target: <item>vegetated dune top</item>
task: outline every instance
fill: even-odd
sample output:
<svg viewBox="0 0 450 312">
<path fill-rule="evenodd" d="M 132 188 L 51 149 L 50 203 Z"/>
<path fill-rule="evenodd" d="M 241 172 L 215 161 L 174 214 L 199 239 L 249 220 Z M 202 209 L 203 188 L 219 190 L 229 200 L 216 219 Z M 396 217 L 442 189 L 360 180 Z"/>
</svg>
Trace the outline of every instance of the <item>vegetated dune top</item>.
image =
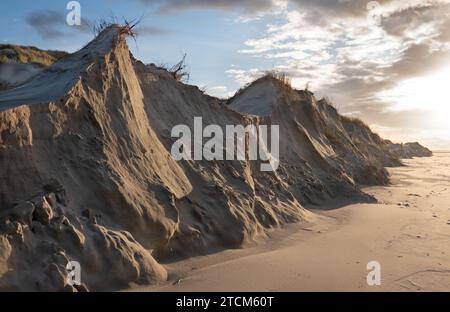
<svg viewBox="0 0 450 312">
<path fill-rule="evenodd" d="M 63 51 L 43 50 L 37 48 L 32 46 L 24 46 L 8 44 L 0 44 L 0 64 L 16 63 L 19 64 L 30 64 L 42 67 L 47 67 L 53 64 L 58 60 L 68 55 L 68 53 Z"/>
<path fill-rule="evenodd" d="M 273 110 L 278 101 L 279 93 L 276 88 L 277 80 L 269 76 L 265 76 L 255 81 L 247 87 L 237 93 L 238 94 L 229 101 L 229 107 L 238 112 L 258 116 L 269 116 Z"/>
<path fill-rule="evenodd" d="M 75 83 L 80 77 L 82 72 L 93 62 L 99 57 L 103 56 L 111 50 L 113 45 L 118 39 L 120 30 L 119 27 L 111 27 L 103 32 L 94 40 L 86 46 L 77 52 L 64 57 L 37 75 L 33 76 L 30 80 L 15 88 L 8 90 L 2 92 L 0 96 L 0 111 L 6 110 L 12 108 L 22 105 L 29 105 L 39 103 L 54 101 L 63 96 L 73 87 Z"/>
<path fill-rule="evenodd" d="M 416 157 L 429 157 L 433 156 L 433 152 L 419 143 L 418 142 L 414 142 L 402 144 L 397 144 L 390 142 L 392 141 L 387 141 L 390 147 L 389 148 L 390 152 L 394 154 L 398 157 L 402 159 L 410 159 Z"/>
<path fill-rule="evenodd" d="M 0 181 L 0 264 L 0 290 L 104 290 L 128 287 L 130 283 L 152 284 L 167 281 L 167 270 L 157 262 L 202 254 L 225 248 L 239 248 L 265 237 L 273 229 L 287 223 L 311 221 L 316 217 L 304 207 L 305 203 L 318 205 L 327 199 L 342 196 L 360 201 L 370 201 L 374 199 L 360 190 L 359 184 L 387 184 L 389 179 L 385 166 L 401 165 L 399 158 L 389 151 L 389 145 L 360 121 L 343 117 L 325 101 L 317 101 L 311 93 L 292 89 L 273 81 L 264 103 L 264 114 L 257 108 L 258 116 L 238 113 L 220 100 L 206 95 L 196 87 L 180 83 L 167 71 L 138 61 L 133 58 L 126 43 L 123 27 L 112 25 L 81 50 L 62 59 L 20 86 L 0 93 Z M 226 125 L 275 124 L 280 126 L 280 166 L 276 172 L 260 172 L 260 161 L 175 161 L 170 154 L 172 145 L 171 128 L 182 123 L 193 129 L 194 117 L 202 117 L 204 124 Z M 83 269 L 83 287 L 73 287 L 67 284 L 67 261 L 79 261 Z M 246 105 L 245 101 L 261 92 L 260 81 L 232 98 L 235 107 L 255 108 L 254 101 Z"/>
</svg>

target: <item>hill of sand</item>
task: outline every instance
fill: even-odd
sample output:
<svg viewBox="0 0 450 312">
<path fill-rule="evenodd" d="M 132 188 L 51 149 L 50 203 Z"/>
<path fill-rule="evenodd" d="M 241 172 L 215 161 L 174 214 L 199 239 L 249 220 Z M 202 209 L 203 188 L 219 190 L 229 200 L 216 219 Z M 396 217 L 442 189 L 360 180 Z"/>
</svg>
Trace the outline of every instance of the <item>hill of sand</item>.
<svg viewBox="0 0 450 312">
<path fill-rule="evenodd" d="M 417 142 L 401 144 L 398 144 L 387 141 L 389 151 L 398 157 L 402 159 L 411 159 L 415 157 L 429 157 L 433 156 L 433 152 L 427 148 L 421 145 Z"/>
<path fill-rule="evenodd" d="M 359 184 L 387 184 L 390 176 L 384 167 L 401 165 L 399 158 L 388 150 L 389 145 L 360 121 L 343 117 L 325 101 L 317 101 L 311 92 L 294 90 L 271 76 L 262 78 L 232 98 L 228 104 L 204 94 L 196 87 L 177 82 L 169 72 L 151 65 L 146 65 L 134 59 L 127 46 L 123 28 L 113 24 L 80 51 L 65 57 L 19 86 L 0 92 L 0 203 L 0 290 L 104 290 L 125 288 L 131 283 L 152 284 L 167 280 L 167 270 L 158 263 L 177 257 L 187 257 L 227 248 L 240 248 L 266 237 L 271 230 L 288 223 L 313 221 L 316 216 L 304 208 L 304 204 L 318 204 L 332 197 L 345 197 L 360 201 L 374 201 L 373 197 L 360 191 Z M 280 166 L 276 172 L 261 172 L 258 161 L 175 161 L 170 154 L 172 144 L 171 129 L 180 123 L 193 128 L 194 117 L 203 117 L 203 123 L 221 125 L 280 124 Z M 82 286 L 70 287 L 66 281 L 68 261 L 79 261 L 82 268 Z M 264 103 L 259 108 L 255 98 Z"/>
</svg>

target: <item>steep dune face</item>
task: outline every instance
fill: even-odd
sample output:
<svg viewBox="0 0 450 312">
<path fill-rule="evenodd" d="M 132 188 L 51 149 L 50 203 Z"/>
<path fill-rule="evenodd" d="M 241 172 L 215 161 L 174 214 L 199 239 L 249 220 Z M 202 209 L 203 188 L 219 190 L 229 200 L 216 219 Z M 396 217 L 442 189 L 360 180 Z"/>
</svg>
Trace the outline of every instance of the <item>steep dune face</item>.
<svg viewBox="0 0 450 312">
<path fill-rule="evenodd" d="M 361 122 L 341 116 L 326 100 L 317 101 L 311 92 L 294 90 L 271 76 L 267 76 L 258 80 L 230 101 L 229 107 L 236 111 L 263 116 L 272 123 L 281 125 L 281 154 L 290 164 L 295 163 L 303 169 L 308 167 L 315 180 L 320 183 L 319 196 L 324 193 L 334 196 L 339 194 L 354 195 L 356 191 L 356 183 L 369 184 L 386 184 L 388 180 L 388 174 L 384 167 L 400 165 L 398 158 L 387 150 L 383 140 Z M 291 167 L 290 172 L 293 176 L 302 176 L 301 172 L 295 172 Z M 260 103 L 261 97 L 267 101 Z M 262 107 L 258 111 L 258 102 Z M 271 97 L 267 93 L 277 95 Z"/>
<path fill-rule="evenodd" d="M 176 203 L 180 218 L 179 228 L 168 244 L 155 250 L 159 257 L 166 257 L 173 253 L 187 256 L 206 250 L 209 246 L 222 248 L 239 247 L 264 234 L 266 230 L 288 222 L 302 221 L 308 218 L 309 214 L 301 205 L 298 198 L 293 195 L 289 187 L 277 172 L 261 172 L 258 163 L 246 161 L 222 161 L 214 162 L 203 160 L 201 161 L 184 161 L 177 163 L 182 167 L 193 187 L 192 191 Z M 259 124 L 263 122 L 260 118 L 243 116 L 230 110 L 218 100 L 205 95 L 196 87 L 184 85 L 174 80 L 170 74 L 153 66 L 147 66 L 137 61 L 135 67 L 139 77 L 144 96 L 146 114 L 168 151 L 174 143 L 170 136 L 171 130 L 175 125 L 184 124 L 193 129 L 194 117 L 201 116 L 204 125 L 217 125 L 224 129 L 229 125 L 240 125 Z"/>
<path fill-rule="evenodd" d="M 165 279 L 166 273 L 153 259 L 148 250 L 166 243 L 175 232 L 179 220 L 174 201 L 190 192 L 192 188 L 183 171 L 159 142 L 145 115 L 143 98 L 126 45 L 114 28 L 103 34 L 110 37 L 111 46 L 102 53 L 97 50 L 91 63 L 83 63 L 80 77 L 67 94 L 54 102 L 25 106 L 1 112 L 1 152 L 0 175 L 5 182 L 0 189 L 1 223 L 2 234 L 16 241 L 8 263 L 14 269 L 2 278 L 4 286 L 27 287 L 41 289 L 60 289 L 65 287 L 65 271 L 66 259 L 79 261 L 85 270 L 85 283 L 90 288 L 119 287 L 131 281 L 152 281 Z M 29 92 L 39 81 L 33 80 L 28 84 L 8 92 L 5 97 L 23 89 Z M 94 51 L 91 44 L 73 56 L 76 63 L 82 53 Z M 58 62 L 48 75 L 52 77 L 60 75 Z M 104 37 L 100 36 L 93 44 L 102 46 Z M 52 276 L 52 280 L 43 281 L 42 272 Z M 31 265 L 26 261 L 28 253 L 36 261 Z M 69 57 L 64 63 L 74 67 Z M 24 97 L 32 96 L 27 92 Z"/>
<path fill-rule="evenodd" d="M 256 162 L 176 162 L 169 154 L 171 143 L 170 128 L 179 123 L 191 123 L 194 116 L 204 116 L 204 123 L 234 124 L 258 122 L 221 107 L 216 100 L 204 95 L 196 88 L 182 85 L 165 72 L 146 67 L 132 59 L 118 27 L 111 27 L 85 48 L 61 61 L 26 84 L 0 94 L 0 175 L 4 182 L 0 187 L 1 289 L 38 290 L 74 289 L 65 281 L 67 261 L 79 261 L 83 270 L 83 288 L 94 290 L 125 287 L 129 282 L 151 283 L 164 280 L 168 274 L 154 259 L 152 254 L 161 257 L 184 256 L 204 252 L 212 247 L 221 248 L 239 247 L 265 234 L 266 230 L 284 223 L 305 220 L 309 214 L 274 173 L 260 173 Z M 53 80 L 61 80 L 51 86 L 52 94 L 39 87 Z"/>
<path fill-rule="evenodd" d="M 383 166 L 399 164 L 398 159 L 385 150 L 382 141 L 365 126 L 342 117 L 326 102 L 317 102 L 312 94 L 287 88 L 272 80 L 263 79 L 236 96 L 229 107 L 221 101 L 203 94 L 198 88 L 177 82 L 167 71 L 137 61 L 130 55 L 121 27 L 115 25 L 106 29 L 91 43 L 79 51 L 66 57 L 21 86 L 0 93 L 0 178 L 5 182 L 0 185 L 0 290 L 99 290 L 124 288 L 130 283 L 157 283 L 167 279 L 167 272 L 158 262 L 169 258 L 189 256 L 222 248 L 238 248 L 266 235 L 269 230 L 286 223 L 311 220 L 315 217 L 303 208 L 303 204 L 317 203 L 331 196 L 354 196 L 360 199 L 371 199 L 358 189 L 358 183 L 387 183 L 388 176 Z M 175 161 L 169 153 L 174 142 L 170 132 L 174 126 L 182 124 L 194 129 L 194 117 L 202 117 L 204 125 L 280 125 L 280 166 L 276 172 L 261 172 L 259 161 Z M 66 264 L 71 260 L 81 263 L 83 286 L 68 286 Z M 252 116 L 239 112 L 240 107 L 246 107 L 245 112 L 261 112 L 255 97 L 263 100 L 265 107 L 262 113 Z"/>
</svg>

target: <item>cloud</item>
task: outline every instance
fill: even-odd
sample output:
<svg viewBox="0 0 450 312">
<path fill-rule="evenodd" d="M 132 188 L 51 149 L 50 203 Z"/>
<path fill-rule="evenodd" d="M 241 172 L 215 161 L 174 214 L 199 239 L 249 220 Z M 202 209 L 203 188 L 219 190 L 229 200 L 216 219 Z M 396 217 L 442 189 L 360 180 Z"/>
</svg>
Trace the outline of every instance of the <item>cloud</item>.
<svg viewBox="0 0 450 312">
<path fill-rule="evenodd" d="M 25 17 L 25 21 L 32 27 L 45 39 L 57 39 L 62 37 L 67 36 L 68 32 L 74 32 L 88 33 L 91 31 L 89 25 L 90 24 L 87 20 L 82 18 L 82 22 L 80 26 L 72 26 L 67 25 L 66 20 L 66 16 L 64 11 L 44 10 L 39 11 L 35 11 L 30 13 Z"/>
<path fill-rule="evenodd" d="M 306 0 L 290 0 L 289 2 L 297 5 L 301 8 L 322 15 L 338 17 L 358 16 L 362 16 L 367 15 L 369 0 L 316 0 L 312 1 Z M 392 0 L 378 0 L 377 3 L 381 4 L 385 4 L 394 1 Z"/>
<path fill-rule="evenodd" d="M 449 36 L 447 11 L 441 8 L 448 8 L 446 3 L 429 1 L 427 7 L 417 1 L 417 7 L 410 7 L 414 1 L 409 2 L 410 6 L 405 8 L 402 1 L 383 1 L 390 6 L 383 10 L 387 12 L 379 26 L 369 24 L 364 16 L 358 19 L 341 18 L 330 23 L 325 27 L 311 22 L 304 11 L 285 10 L 285 23 L 268 26 L 265 36 L 245 41 L 245 47 L 239 52 L 263 58 L 282 60 L 287 71 L 300 79 L 304 77 L 312 78 L 317 77 L 325 83 L 315 83 L 317 88 L 334 91 L 339 88 L 344 88 L 343 92 L 350 91 L 351 87 L 358 90 L 358 98 L 367 98 L 378 89 L 392 86 L 400 80 L 411 76 L 423 74 L 435 68 L 449 55 L 445 42 Z M 357 8 L 361 7 L 362 1 L 319 1 L 312 2 L 292 1 L 300 5 L 304 2 L 307 7 L 334 9 L 338 7 L 353 8 L 354 12 L 347 13 L 356 14 Z M 325 79 L 320 79 L 321 75 L 326 75 Z"/>
<path fill-rule="evenodd" d="M 143 26 L 138 26 L 138 27 L 136 31 L 139 36 L 157 36 L 168 35 L 172 33 L 171 31 L 166 29 L 154 26 L 149 26 L 141 25 Z"/>
<path fill-rule="evenodd" d="M 367 8 L 368 0 L 279 0 L 138 0 L 147 5 L 153 6 L 158 8 L 160 12 L 167 13 L 174 13 L 186 10 L 197 9 L 214 9 L 231 11 L 234 10 L 239 10 L 252 15 L 256 14 L 262 11 L 267 11 L 279 7 L 281 3 L 294 5 L 298 8 L 312 12 L 310 13 L 318 12 L 322 15 L 343 16 L 352 16 L 362 15 L 367 13 Z M 395 0 L 378 0 L 377 2 L 381 4 L 388 3 Z"/>
<path fill-rule="evenodd" d="M 447 16 L 447 20 L 443 22 L 440 26 L 439 36 L 438 36 L 437 40 L 447 43 L 450 42 L 450 16 Z"/>
<path fill-rule="evenodd" d="M 450 1 L 432 1 L 428 2 L 424 1 L 424 2 L 415 6 L 411 6 L 399 9 L 384 16 L 381 21 L 381 27 L 389 34 L 405 38 L 414 39 L 420 31 L 423 33 L 427 31 L 437 35 L 448 30 L 448 21 L 450 17 Z"/>
<path fill-rule="evenodd" d="M 448 50 L 439 50 L 435 51 L 431 50 L 429 45 L 424 43 L 425 44 L 413 44 L 402 54 L 402 58 L 384 71 L 385 74 L 387 74 L 394 79 L 399 80 L 411 77 L 425 75 L 437 69 L 450 58 L 450 54 Z"/>
<path fill-rule="evenodd" d="M 248 13 L 257 12 L 269 9 L 273 6 L 273 1 L 271 0 L 198 0 L 139 0 L 145 4 L 157 7 L 159 12 L 166 14 L 175 13 L 186 10 L 199 9 L 217 9 L 230 11 L 233 10 L 239 10 Z"/>
<path fill-rule="evenodd" d="M 26 22 L 36 30 L 38 31 L 41 36 L 45 39 L 51 39 L 60 37 L 64 36 L 64 32 L 60 31 L 62 23 L 65 23 L 64 16 L 58 12 L 54 11 L 37 11 L 31 13 L 26 16 Z"/>
<path fill-rule="evenodd" d="M 80 26 L 69 26 L 66 21 L 66 11 L 41 10 L 39 11 L 33 11 L 25 16 L 25 20 L 33 29 L 37 31 L 42 38 L 48 40 L 54 40 L 64 38 L 68 36 L 72 36 L 75 34 L 89 34 L 94 33 L 93 27 L 94 27 L 96 23 L 82 17 Z M 137 35 L 144 37 L 150 37 L 167 35 L 171 34 L 171 31 L 166 29 L 155 26 L 139 24 L 137 28 Z M 111 22 L 114 22 L 114 18 L 111 18 Z"/>
<path fill-rule="evenodd" d="M 203 88 L 205 89 L 207 94 L 220 98 L 226 99 L 230 97 L 235 93 L 231 91 L 225 86 L 214 86 L 216 87 L 212 87 L 208 88 L 207 87 Z"/>
<path fill-rule="evenodd" d="M 355 112 L 370 123 L 397 129 L 400 134 L 409 125 L 425 126 L 420 120 L 429 113 L 416 109 L 401 114 L 391 111 L 396 99 L 381 96 L 384 91 L 397 89 L 404 81 L 425 76 L 442 69 L 443 64 L 450 60 L 450 0 L 409 1 L 397 0 L 381 1 L 377 11 L 379 24 L 368 19 L 367 1 L 349 0 L 330 1 L 326 0 L 311 1 L 291 0 L 289 8 L 276 16 L 281 22 L 271 23 L 259 37 L 246 40 L 240 53 L 267 60 L 267 64 L 277 61 L 273 68 L 287 72 L 292 78 L 294 87 L 303 88 L 307 82 L 319 96 L 328 95 L 343 112 Z M 226 72 L 242 85 L 259 73 L 272 68 L 256 68 L 234 67 Z"/>
</svg>

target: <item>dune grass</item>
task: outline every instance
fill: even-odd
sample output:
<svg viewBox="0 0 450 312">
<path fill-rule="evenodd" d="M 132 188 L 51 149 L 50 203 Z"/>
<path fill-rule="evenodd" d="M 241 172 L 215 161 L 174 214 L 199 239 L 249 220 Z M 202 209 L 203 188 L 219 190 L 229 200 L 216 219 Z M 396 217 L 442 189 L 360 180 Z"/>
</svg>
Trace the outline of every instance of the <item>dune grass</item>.
<svg viewBox="0 0 450 312">
<path fill-rule="evenodd" d="M 61 58 L 67 55 L 67 52 L 55 51 L 44 51 L 32 46 L 23 46 L 7 44 L 2 44 L 0 47 L 0 63 L 15 62 L 23 64 L 32 64 L 37 65 L 43 67 L 48 67 Z"/>
</svg>

